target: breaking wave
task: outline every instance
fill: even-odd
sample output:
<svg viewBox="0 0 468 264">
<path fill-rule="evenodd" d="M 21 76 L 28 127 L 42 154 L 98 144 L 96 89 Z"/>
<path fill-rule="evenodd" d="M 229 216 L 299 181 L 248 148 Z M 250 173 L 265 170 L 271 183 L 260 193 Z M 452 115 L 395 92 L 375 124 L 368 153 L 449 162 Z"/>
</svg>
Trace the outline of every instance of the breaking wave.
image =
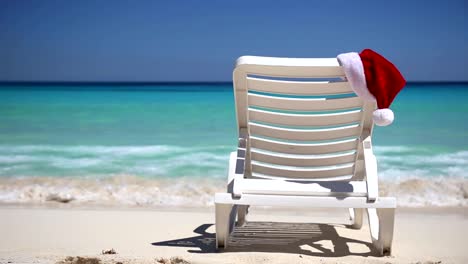
<svg viewBox="0 0 468 264">
<path fill-rule="evenodd" d="M 0 178 L 0 203 L 17 204 L 43 204 L 59 202 L 77 205 L 110 205 L 117 206 L 121 205 L 134 206 L 186 206 L 191 207 L 210 206 L 214 204 L 213 197 L 214 193 L 224 191 L 226 183 L 224 179 L 208 178 L 181 177 L 177 179 L 146 179 L 141 177 L 125 175 L 118 175 L 101 179 L 85 177 L 80 178 L 74 177 L 65 178 L 49 177 L 30 177 Z M 445 177 L 426 179 L 415 177 L 407 177 L 409 178 L 390 181 L 386 179 L 380 181 L 380 195 L 397 197 L 399 206 L 406 207 L 447 206 L 468 206 L 468 180 L 463 178 L 455 178 Z"/>
<path fill-rule="evenodd" d="M 223 146 L 186 148 L 176 146 L 159 145 L 155 146 L 0 146 L 0 176 L 76 176 L 91 175 L 97 177 L 103 177 L 116 174 L 127 174 L 153 178 L 154 177 L 167 177 L 184 175 L 218 177 L 224 176 L 226 164 L 230 148 Z"/>
<path fill-rule="evenodd" d="M 37 204 L 63 202 L 72 204 L 148 206 L 213 206 L 213 193 L 225 190 L 225 182 L 229 152 L 234 149 L 230 146 L 182 147 L 165 145 L 153 146 L 4 146 L 0 147 L 0 203 Z M 382 195 L 397 196 L 399 206 L 408 207 L 435 206 L 468 206 L 468 151 L 448 152 L 437 152 L 429 149 L 401 146 L 383 147 L 374 147 L 379 164 L 380 191 Z"/>
</svg>

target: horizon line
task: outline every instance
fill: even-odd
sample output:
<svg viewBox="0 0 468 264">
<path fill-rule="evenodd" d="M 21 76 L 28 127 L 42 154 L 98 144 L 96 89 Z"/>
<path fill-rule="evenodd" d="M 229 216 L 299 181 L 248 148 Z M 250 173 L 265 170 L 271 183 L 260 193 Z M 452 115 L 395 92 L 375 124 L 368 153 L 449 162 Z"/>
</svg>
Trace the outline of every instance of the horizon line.
<svg viewBox="0 0 468 264">
<path fill-rule="evenodd" d="M 76 86 L 97 85 L 142 85 L 140 86 L 149 85 L 225 85 L 232 84 L 232 81 L 19 81 L 16 80 L 12 81 L 0 81 L 0 85 L 36 85 L 40 86 L 45 85 L 72 85 Z M 446 80 L 428 81 L 414 80 L 412 81 L 407 81 L 407 84 L 467 84 L 468 80 L 452 80 L 448 81 Z"/>
</svg>

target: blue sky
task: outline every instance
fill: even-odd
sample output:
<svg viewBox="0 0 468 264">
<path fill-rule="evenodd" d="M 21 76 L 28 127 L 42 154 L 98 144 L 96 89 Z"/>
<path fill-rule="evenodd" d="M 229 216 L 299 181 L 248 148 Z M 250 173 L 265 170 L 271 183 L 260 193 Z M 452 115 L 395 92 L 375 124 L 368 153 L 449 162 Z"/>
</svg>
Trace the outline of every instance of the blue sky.
<svg viewBox="0 0 468 264">
<path fill-rule="evenodd" d="M 338 53 L 372 48 L 392 61 L 409 81 L 468 81 L 468 5 L 466 1 L 196 1 L 85 1 L 39 1 L 5 0 L 0 3 L 0 80 L 41 81 L 230 81 L 233 64 L 236 58 L 242 55 L 280 56 L 291 57 L 336 57 Z"/>
</svg>

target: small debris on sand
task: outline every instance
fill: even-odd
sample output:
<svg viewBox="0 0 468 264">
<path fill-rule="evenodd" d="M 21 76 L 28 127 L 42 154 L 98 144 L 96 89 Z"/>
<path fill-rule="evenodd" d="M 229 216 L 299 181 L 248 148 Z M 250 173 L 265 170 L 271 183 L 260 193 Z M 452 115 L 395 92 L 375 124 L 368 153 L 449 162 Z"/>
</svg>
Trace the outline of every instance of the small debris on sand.
<svg viewBox="0 0 468 264">
<path fill-rule="evenodd" d="M 85 257 L 79 257 L 81 256 L 74 257 L 68 256 L 63 260 L 56 263 L 57 264 L 100 264 L 101 262 L 101 260 L 97 258 Z"/>
<path fill-rule="evenodd" d="M 156 259 L 157 263 L 164 264 L 190 264 L 189 262 L 179 257 L 173 257 L 169 259 L 162 258 Z"/>
<path fill-rule="evenodd" d="M 101 254 L 102 253 L 104 255 L 117 254 L 117 253 L 113 248 L 109 250 L 102 250 Z"/>
<path fill-rule="evenodd" d="M 46 197 L 47 202 L 48 201 L 53 201 L 63 203 L 68 203 L 74 200 L 74 196 L 73 198 L 70 194 L 51 194 Z"/>
</svg>

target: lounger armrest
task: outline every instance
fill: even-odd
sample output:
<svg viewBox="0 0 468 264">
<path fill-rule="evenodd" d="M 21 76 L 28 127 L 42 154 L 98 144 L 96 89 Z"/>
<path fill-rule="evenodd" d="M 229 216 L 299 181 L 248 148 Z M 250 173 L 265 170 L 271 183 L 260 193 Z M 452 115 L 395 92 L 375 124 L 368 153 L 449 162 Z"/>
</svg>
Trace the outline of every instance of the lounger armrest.
<svg viewBox="0 0 468 264">
<path fill-rule="evenodd" d="M 230 156 L 229 166 L 228 185 L 228 192 L 232 193 L 233 197 L 241 197 L 240 181 L 244 178 L 245 172 L 245 163 L 247 140 L 247 134 L 242 129 L 239 133 L 238 147 L 236 151 L 232 152 Z"/>
<path fill-rule="evenodd" d="M 377 161 L 375 155 L 373 154 L 372 147 L 371 138 L 367 137 L 362 143 L 363 150 L 364 156 L 365 168 L 367 187 L 367 195 L 369 201 L 375 201 L 378 197 L 379 190 L 378 189 Z"/>
</svg>

